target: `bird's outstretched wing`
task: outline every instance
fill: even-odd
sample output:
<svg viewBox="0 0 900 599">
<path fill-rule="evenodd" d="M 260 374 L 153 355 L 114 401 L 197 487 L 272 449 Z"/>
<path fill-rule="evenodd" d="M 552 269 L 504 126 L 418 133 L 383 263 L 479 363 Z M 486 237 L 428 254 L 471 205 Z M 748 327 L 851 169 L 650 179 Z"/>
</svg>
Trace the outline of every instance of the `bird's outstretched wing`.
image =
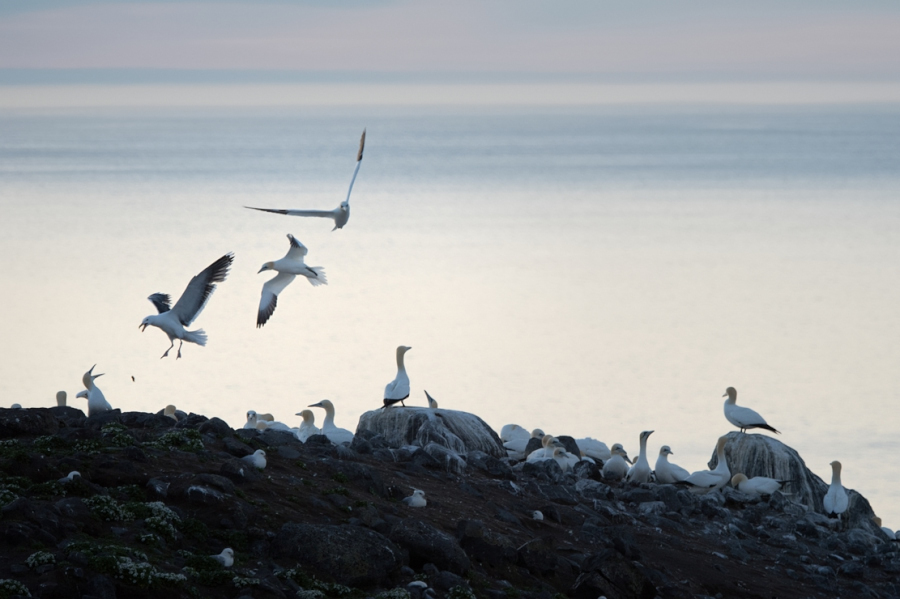
<svg viewBox="0 0 900 599">
<path fill-rule="evenodd" d="M 366 133 L 365 128 L 360 139 L 360 144 L 357 157 L 357 164 L 354 171 L 353 177 L 352 177 L 345 202 L 348 202 L 356 177 L 358 173 L 361 162 L 363 155 Z"/>
<path fill-rule="evenodd" d="M 319 217 L 335 219 L 338 210 L 305 210 L 283 209 L 271 209 L 245 206 L 245 208 L 279 214 L 298 216 Z"/>
<path fill-rule="evenodd" d="M 159 293 L 155 293 L 148 297 L 148 299 L 156 308 L 159 314 L 169 311 L 171 308 L 171 297 L 167 294 Z"/>
<path fill-rule="evenodd" d="M 307 255 L 308 251 L 305 245 L 298 241 L 290 232 L 287 236 L 290 243 L 290 248 L 285 258 L 292 260 L 301 260 Z"/>
<path fill-rule="evenodd" d="M 268 281 L 263 285 L 257 320 L 257 328 L 261 328 L 269 319 L 274 312 L 277 304 L 277 296 L 284 288 L 294 280 L 295 275 L 286 273 L 280 273 Z"/>
<path fill-rule="evenodd" d="M 227 276 L 234 257 L 233 253 L 228 253 L 217 260 L 197 275 L 193 277 L 178 301 L 171 310 L 176 315 L 183 326 L 188 326 L 199 316 L 216 287 L 216 283 L 223 282 Z"/>
</svg>

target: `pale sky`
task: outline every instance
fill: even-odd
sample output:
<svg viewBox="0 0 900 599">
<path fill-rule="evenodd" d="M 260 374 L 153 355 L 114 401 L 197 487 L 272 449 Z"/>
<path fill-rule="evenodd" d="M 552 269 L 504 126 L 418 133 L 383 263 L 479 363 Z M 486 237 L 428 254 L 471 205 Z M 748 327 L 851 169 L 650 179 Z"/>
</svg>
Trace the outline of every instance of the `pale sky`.
<svg viewBox="0 0 900 599">
<path fill-rule="evenodd" d="M 509 0 L 459 0 L 452 2 L 394 0 L 370 1 L 176 1 L 4 0 L 0 4 L 0 69 L 188 69 L 269 70 L 385 75 L 408 74 L 439 76 L 502 74 L 577 77 L 610 77 L 844 80 L 898 80 L 900 73 L 900 3 L 892 1 L 840 2 L 825 0 L 787 2 L 708 0 L 622 2 Z"/>
</svg>

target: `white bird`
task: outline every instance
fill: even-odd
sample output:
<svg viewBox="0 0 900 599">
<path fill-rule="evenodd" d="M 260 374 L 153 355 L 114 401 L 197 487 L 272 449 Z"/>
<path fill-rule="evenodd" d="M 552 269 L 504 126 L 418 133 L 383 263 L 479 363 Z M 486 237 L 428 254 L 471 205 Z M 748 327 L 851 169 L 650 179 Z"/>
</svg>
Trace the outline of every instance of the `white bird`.
<svg viewBox="0 0 900 599">
<path fill-rule="evenodd" d="M 831 462 L 832 472 L 832 481 L 827 492 L 823 500 L 824 511 L 828 515 L 837 515 L 839 521 L 842 514 L 847 511 L 849 504 L 849 497 L 846 489 L 842 486 L 841 479 L 841 463 L 838 461 Z"/>
<path fill-rule="evenodd" d="M 246 415 L 247 419 L 245 425 L 241 428 L 246 429 L 256 429 L 259 418 L 256 412 L 252 410 L 249 410 Z"/>
<path fill-rule="evenodd" d="M 627 454 L 621 444 L 615 443 L 611 449 L 611 457 L 605 462 L 601 472 L 604 479 L 617 480 L 623 479 L 627 474 L 629 467 L 629 463 Z"/>
<path fill-rule="evenodd" d="M 573 469 L 576 464 L 580 461 L 580 457 L 567 452 L 561 447 L 555 447 L 553 450 L 552 459 L 554 459 L 560 467 L 563 472 Z"/>
<path fill-rule="evenodd" d="M 544 435 L 541 439 L 542 447 L 531 452 L 527 456 L 526 461 L 534 461 L 544 459 L 549 459 L 553 457 L 554 448 L 563 447 L 558 440 L 551 435 Z"/>
<path fill-rule="evenodd" d="M 197 275 L 193 277 L 180 298 L 173 307 L 170 305 L 171 299 L 169 295 L 157 292 L 148 297 L 160 314 L 147 316 L 139 327 L 143 332 L 147 326 L 155 326 L 165 332 L 172 344 L 160 358 L 164 358 L 174 346 L 174 340 L 178 338 L 180 342 L 176 360 L 181 357 L 181 350 L 184 340 L 205 347 L 208 335 L 201 329 L 189 332 L 184 328 L 192 324 L 202 311 L 216 288 L 216 283 L 223 282 L 227 276 L 234 257 L 232 253 L 228 253 L 217 260 Z"/>
<path fill-rule="evenodd" d="M 384 408 L 400 402 L 405 407 L 404 400 L 409 397 L 410 389 L 409 379 L 405 369 L 404 360 L 404 354 L 412 348 L 405 346 L 398 346 L 396 350 L 396 358 L 398 371 L 395 379 L 386 385 L 384 395 Z"/>
<path fill-rule="evenodd" d="M 576 439 L 576 443 L 583 457 L 584 456 L 603 461 L 609 460 L 611 456 L 611 452 L 606 444 L 587 436 L 586 438 Z"/>
<path fill-rule="evenodd" d="M 274 213 L 287 215 L 309 217 L 321 217 L 333 219 L 335 225 L 332 231 L 343 228 L 348 222 L 350 213 L 349 198 L 362 160 L 366 133 L 365 128 L 360 139 L 360 144 L 357 156 L 357 163 L 351 180 L 346 199 L 336 208 L 330 211 L 322 210 L 269 209 L 245 206 L 245 208 Z"/>
<path fill-rule="evenodd" d="M 257 422 L 256 428 L 261 431 L 270 430 L 277 430 L 289 432 L 293 432 L 292 428 L 282 422 L 262 420 L 258 419 Z"/>
<path fill-rule="evenodd" d="M 310 267 L 305 264 L 304 259 L 309 250 L 290 233 L 286 236 L 289 240 L 290 247 L 285 257 L 278 260 L 264 263 L 257 274 L 270 270 L 275 270 L 278 274 L 263 285 L 257 319 L 257 328 L 262 327 L 273 314 L 277 304 L 278 294 L 286 288 L 298 275 L 306 277 L 311 285 L 316 286 L 328 284 L 323 267 Z"/>
<path fill-rule="evenodd" d="M 646 455 L 646 448 L 647 440 L 654 431 L 643 431 L 640 435 L 640 454 L 637 460 L 629 470 L 626 476 L 626 481 L 635 484 L 649 482 L 652 473 Z"/>
<path fill-rule="evenodd" d="M 718 439 L 717 446 L 717 467 L 713 470 L 698 471 L 693 473 L 681 482 L 688 485 L 691 491 L 698 494 L 705 494 L 712 491 L 720 489 L 726 485 L 731 479 L 730 471 L 727 465 L 725 453 L 724 449 L 727 441 L 727 437 L 723 436 Z"/>
<path fill-rule="evenodd" d="M 428 407 L 431 409 L 438 409 L 438 402 L 427 393 L 427 391 L 424 391 L 428 402 Z"/>
<path fill-rule="evenodd" d="M 165 407 L 163 415 L 168 417 L 172 419 L 173 421 L 177 422 L 178 418 L 176 415 L 176 406 L 170 404 Z"/>
<path fill-rule="evenodd" d="M 740 429 L 742 433 L 751 428 L 762 428 L 780 434 L 780 432 L 766 423 L 766 420 L 754 410 L 741 406 L 736 405 L 737 391 L 732 387 L 728 387 L 723 397 L 729 398 L 724 403 L 724 413 L 727 420 Z"/>
<path fill-rule="evenodd" d="M 66 406 L 67 396 L 66 391 L 58 391 L 56 395 L 57 406 L 62 407 Z"/>
<path fill-rule="evenodd" d="M 896 539 L 896 532 L 882 525 L 882 519 L 877 516 L 873 516 L 872 519 L 879 528 L 891 539 Z"/>
<path fill-rule="evenodd" d="M 230 548 L 225 548 L 220 554 L 211 556 L 214 559 L 219 562 L 219 564 L 226 568 L 230 568 L 234 562 L 234 551 Z"/>
<path fill-rule="evenodd" d="M 532 513 L 532 518 L 536 521 L 543 521 L 544 517 L 541 511 L 535 509 Z"/>
<path fill-rule="evenodd" d="M 502 443 L 510 459 L 521 460 L 525 459 L 525 453 L 528 443 L 531 438 L 536 438 L 542 441 L 545 437 L 545 433 L 540 429 L 535 429 L 529 434 L 524 429 L 520 429 L 528 436 L 522 437 L 517 430 L 514 434 L 514 438 Z"/>
<path fill-rule="evenodd" d="M 79 392 L 75 397 L 88 399 L 88 417 L 92 416 L 110 411 L 113 409 L 106 399 L 101 390 L 94 383 L 95 379 L 103 375 L 103 373 L 95 375 L 91 374 L 96 364 L 92 368 L 83 375 L 83 380 L 86 390 Z"/>
<path fill-rule="evenodd" d="M 501 442 L 507 442 L 516 439 L 523 439 L 527 442 L 532 436 L 526 429 L 516 424 L 508 424 L 503 426 L 499 435 Z"/>
<path fill-rule="evenodd" d="M 412 495 L 408 497 L 403 498 L 403 502 L 410 507 L 424 507 L 428 504 L 425 498 L 425 492 L 421 490 L 415 489 Z"/>
<path fill-rule="evenodd" d="M 770 495 L 779 490 L 791 480 L 780 480 L 761 476 L 750 478 L 741 473 L 737 473 L 731 478 L 731 484 L 740 491 L 752 495 Z"/>
<path fill-rule="evenodd" d="M 76 471 L 71 471 L 67 476 L 59 479 L 58 482 L 60 484 L 65 484 L 72 481 L 76 477 L 81 477 L 80 472 Z"/>
<path fill-rule="evenodd" d="M 303 421 L 299 428 L 293 429 L 295 435 L 300 441 L 305 443 L 311 435 L 321 434 L 321 430 L 315 426 L 315 420 L 313 412 L 311 410 L 305 409 L 295 415 L 302 416 Z"/>
<path fill-rule="evenodd" d="M 682 481 L 689 477 L 690 473 L 685 469 L 675 464 L 669 462 L 667 455 L 674 455 L 669 446 L 665 445 L 660 448 L 659 455 L 655 465 L 655 471 L 657 482 L 665 484 L 671 484 Z"/>
<path fill-rule="evenodd" d="M 333 403 L 328 398 L 307 407 L 318 407 L 322 408 L 327 412 L 321 428 L 321 434 L 323 434 L 334 444 L 348 443 L 352 442 L 354 436 L 352 432 L 346 429 L 337 427 L 334 423 L 335 409 Z"/>
<path fill-rule="evenodd" d="M 245 456 L 240 459 L 245 462 L 258 469 L 264 469 L 267 463 L 265 450 L 258 449 L 252 454 Z"/>
</svg>

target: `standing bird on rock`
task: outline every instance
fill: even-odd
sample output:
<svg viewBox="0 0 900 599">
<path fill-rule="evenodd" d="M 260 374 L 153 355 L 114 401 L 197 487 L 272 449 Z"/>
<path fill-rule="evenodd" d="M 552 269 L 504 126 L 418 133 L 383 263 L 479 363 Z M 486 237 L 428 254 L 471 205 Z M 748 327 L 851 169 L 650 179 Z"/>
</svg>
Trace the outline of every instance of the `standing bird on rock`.
<svg viewBox="0 0 900 599">
<path fill-rule="evenodd" d="M 384 394 L 383 407 L 385 408 L 399 402 L 405 407 L 404 400 L 409 397 L 410 389 L 410 385 L 408 376 L 405 369 L 404 360 L 404 354 L 412 348 L 405 346 L 398 346 L 396 352 L 396 358 L 398 371 L 395 379 L 386 385 Z"/>
<path fill-rule="evenodd" d="M 626 476 L 626 481 L 632 483 L 637 484 L 646 482 L 650 482 L 651 474 L 652 473 L 646 455 L 646 448 L 647 440 L 654 431 L 643 431 L 640 435 L 640 454 L 637 461 L 629 470 Z"/>
<path fill-rule="evenodd" d="M 349 198 L 362 160 L 366 133 L 365 128 L 361 137 L 357 158 L 357 162 L 347 195 L 346 199 L 336 208 L 330 211 L 320 210 L 269 209 L 245 206 L 245 208 L 280 214 L 307 217 L 318 217 L 331 218 L 334 222 L 334 228 L 331 230 L 341 229 L 347 224 L 350 215 Z"/>
<path fill-rule="evenodd" d="M 725 446 L 727 442 L 727 437 L 723 436 L 718 439 L 716 451 L 717 451 L 717 464 L 716 468 L 712 470 L 700 471 L 695 472 L 679 483 L 690 487 L 690 491 L 697 494 L 704 494 L 723 488 L 731 479 L 731 475 L 726 461 Z"/>
<path fill-rule="evenodd" d="M 170 296 L 162 293 L 156 293 L 148 297 L 160 314 L 147 316 L 140 325 L 142 332 L 149 326 L 160 328 L 170 339 L 171 345 L 160 358 L 164 358 L 174 346 L 174 340 L 178 338 L 180 342 L 176 359 L 181 358 L 181 350 L 184 340 L 205 347 L 208 335 L 201 329 L 189 332 L 184 328 L 192 324 L 202 311 L 216 288 L 216 283 L 223 282 L 227 276 L 234 257 L 232 253 L 228 253 L 217 260 L 192 279 L 174 307 L 170 306 Z"/>
<path fill-rule="evenodd" d="M 96 365 L 90 367 L 92 368 L 83 375 L 83 380 L 86 390 L 79 392 L 75 397 L 88 399 L 88 417 L 111 411 L 113 409 L 106 399 L 101 390 L 94 383 L 95 379 L 103 375 L 103 373 L 93 376 L 92 372 Z"/>
<path fill-rule="evenodd" d="M 323 400 L 307 407 L 317 407 L 322 408 L 327 412 L 321 428 L 321 434 L 325 435 L 333 444 L 352 443 L 354 436 L 352 432 L 346 429 L 338 427 L 334 424 L 335 409 L 333 403 L 327 399 Z"/>
<path fill-rule="evenodd" d="M 309 267 L 303 261 L 309 250 L 290 233 L 286 235 L 291 245 L 286 255 L 281 259 L 264 263 L 257 274 L 270 270 L 275 270 L 278 274 L 263 285 L 257 319 L 257 328 L 261 328 L 273 314 L 276 307 L 278 294 L 299 275 L 306 277 L 311 285 L 316 286 L 328 284 L 323 267 Z"/>
<path fill-rule="evenodd" d="M 766 423 L 766 420 L 754 410 L 744 407 L 736 405 L 737 391 L 732 387 L 728 387 L 723 395 L 728 398 L 724 403 L 724 413 L 727 420 L 731 423 L 739 428 L 742 433 L 751 428 L 762 428 L 780 434 L 780 432 Z"/>
<path fill-rule="evenodd" d="M 841 481 L 841 470 L 842 466 L 839 461 L 834 461 L 830 463 L 832 470 L 832 481 L 827 492 L 823 499 L 823 505 L 826 514 L 830 516 L 837 516 L 840 523 L 842 514 L 846 512 L 849 506 L 849 496 Z"/>
</svg>

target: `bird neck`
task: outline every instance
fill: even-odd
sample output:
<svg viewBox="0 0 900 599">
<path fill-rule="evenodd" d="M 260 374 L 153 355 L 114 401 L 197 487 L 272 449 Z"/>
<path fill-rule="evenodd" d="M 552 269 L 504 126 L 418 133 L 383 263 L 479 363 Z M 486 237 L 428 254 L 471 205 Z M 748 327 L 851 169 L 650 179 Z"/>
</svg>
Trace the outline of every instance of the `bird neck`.
<svg viewBox="0 0 900 599">
<path fill-rule="evenodd" d="M 405 372 L 404 359 L 404 352 L 398 349 L 397 352 L 396 357 L 398 372 Z"/>
<path fill-rule="evenodd" d="M 323 427 L 334 427 L 334 421 L 335 411 L 332 406 L 325 406 L 326 414 L 323 424 Z"/>
<path fill-rule="evenodd" d="M 833 467 L 832 485 L 842 485 L 841 476 L 841 467 L 838 465 L 834 466 Z"/>
<path fill-rule="evenodd" d="M 721 468 L 722 469 L 727 469 L 726 459 L 725 455 L 724 444 L 719 444 L 717 447 L 717 470 Z"/>
</svg>

